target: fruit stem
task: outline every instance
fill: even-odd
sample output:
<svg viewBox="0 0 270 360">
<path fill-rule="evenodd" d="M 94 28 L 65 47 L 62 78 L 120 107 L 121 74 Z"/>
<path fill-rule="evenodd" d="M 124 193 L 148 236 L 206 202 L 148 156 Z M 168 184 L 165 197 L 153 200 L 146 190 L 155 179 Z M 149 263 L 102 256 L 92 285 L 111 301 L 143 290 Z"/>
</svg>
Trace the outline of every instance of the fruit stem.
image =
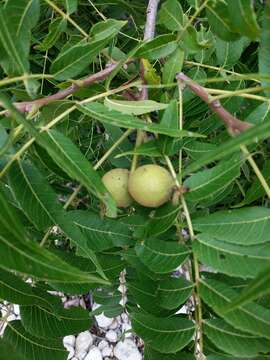
<svg viewBox="0 0 270 360">
<path fill-rule="evenodd" d="M 177 177 L 177 175 L 175 171 L 172 163 L 170 159 L 166 154 L 164 157 L 164 158 L 166 162 L 170 172 L 172 176 L 177 187 L 178 188 L 182 187 L 181 186 Z"/>
<path fill-rule="evenodd" d="M 199 359 L 202 358 L 203 350 L 203 343 L 202 320 L 202 306 L 201 299 L 199 295 L 199 288 L 200 274 L 199 263 L 197 257 L 193 251 L 193 261 L 194 273 L 193 277 L 195 282 L 195 286 L 196 288 L 193 295 L 194 302 L 195 308 L 195 318 L 197 326 L 197 329 L 195 343 L 195 354 L 197 354 Z M 189 210 L 184 197 L 181 193 L 181 201 L 185 215 L 186 219 L 191 241 L 194 241 L 195 236 Z"/>
<path fill-rule="evenodd" d="M 111 154 L 130 134 L 135 130 L 131 129 L 127 129 L 122 135 L 107 151 L 94 166 L 94 169 L 97 170 Z"/>
<path fill-rule="evenodd" d="M 178 88 L 179 106 L 179 129 L 182 130 L 183 128 L 183 96 L 182 92 L 184 85 L 182 82 L 178 81 Z M 182 183 L 182 149 L 180 149 L 179 152 L 179 181 L 181 185 Z"/>
<path fill-rule="evenodd" d="M 195 284 L 195 288 L 193 294 L 193 298 L 195 309 L 195 319 L 197 326 L 196 336 L 195 341 L 194 354 L 198 356 L 198 360 L 204 358 L 203 353 L 203 342 L 202 319 L 202 306 L 201 299 L 199 295 L 199 290 L 200 272 L 199 263 L 196 255 L 193 251 L 193 277 Z M 191 241 L 194 241 L 195 235 L 189 210 L 186 201 L 182 192 L 180 192 L 180 197 L 187 224 Z M 179 78 L 178 80 L 179 107 L 179 129 L 183 131 L 183 104 L 182 91 L 185 84 Z M 180 184 L 182 184 L 182 150 L 180 150 L 179 155 L 179 174 Z"/>
<path fill-rule="evenodd" d="M 144 135 L 144 131 L 142 130 L 138 130 L 137 133 L 135 146 L 135 150 L 143 143 Z M 130 172 L 132 173 L 136 170 L 138 162 L 139 156 L 140 155 L 134 154 L 133 157 Z"/>
</svg>

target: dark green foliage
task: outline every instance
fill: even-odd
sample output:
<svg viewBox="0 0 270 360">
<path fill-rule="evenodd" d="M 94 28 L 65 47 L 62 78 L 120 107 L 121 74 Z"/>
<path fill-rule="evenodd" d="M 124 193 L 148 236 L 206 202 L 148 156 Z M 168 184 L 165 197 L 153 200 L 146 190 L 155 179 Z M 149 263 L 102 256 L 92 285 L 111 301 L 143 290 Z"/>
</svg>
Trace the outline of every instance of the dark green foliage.
<svg viewBox="0 0 270 360">
<path fill-rule="evenodd" d="M 269 305 L 270 281 L 270 178 L 269 141 L 270 27 L 269 23 L 270 7 L 267 1 L 235 0 L 164 0 L 159 3 L 154 37 L 143 40 L 148 1 L 101 0 L 90 2 L 79 0 L 8 0 L 0 2 L 0 299 L 20 306 L 21 320 L 9 323 L 0 342 L 0 358 L 24 360 L 67 359 L 67 354 L 62 343 L 62 337 L 89 329 L 95 315 L 103 312 L 112 318 L 123 311 L 119 289 L 119 273 L 125 274 L 127 293 L 126 309 L 130 314 L 133 330 L 145 343 L 144 360 L 199 360 L 200 350 L 210 360 L 256 359 L 263 360 L 270 358 L 270 314 Z M 101 180 L 105 172 L 116 167 L 131 169 L 138 159 L 138 165 L 155 163 L 169 169 L 174 179 L 172 200 L 158 209 L 143 208 L 134 202 L 128 209 L 117 209 L 115 202 Z M 59 298 L 50 293 L 53 289 L 70 295 L 92 293 L 93 300 L 102 306 L 92 313 L 81 308 L 64 309 Z M 226 110 L 236 117 L 253 125 L 248 130 L 235 132 L 225 128 L 218 115 L 209 110 L 208 103 L 218 98 Z M 206 89 L 205 102 L 175 77 L 181 71 Z M 148 97 L 142 90 L 142 85 L 148 85 Z"/>
</svg>

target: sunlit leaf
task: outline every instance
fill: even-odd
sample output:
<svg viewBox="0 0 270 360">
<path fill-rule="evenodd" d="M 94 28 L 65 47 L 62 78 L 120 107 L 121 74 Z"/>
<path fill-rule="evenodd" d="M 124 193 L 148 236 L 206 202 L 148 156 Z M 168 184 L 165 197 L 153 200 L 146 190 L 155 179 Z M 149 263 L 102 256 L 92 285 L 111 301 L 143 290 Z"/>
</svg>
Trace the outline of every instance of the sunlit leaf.
<svg viewBox="0 0 270 360">
<path fill-rule="evenodd" d="M 183 130 L 173 129 L 154 123 L 146 123 L 138 118 L 134 116 L 130 115 L 126 115 L 114 110 L 110 110 L 105 106 L 99 103 L 93 103 L 95 102 L 83 105 L 77 105 L 78 109 L 85 114 L 93 118 L 102 122 L 110 124 L 116 126 L 125 128 L 129 128 L 140 129 L 154 133 L 167 135 L 173 137 L 194 137 L 192 136 L 199 137 L 202 135 L 197 134 L 187 131 Z"/>
<path fill-rule="evenodd" d="M 104 102 L 104 105 L 108 107 L 111 110 L 115 110 L 120 112 L 124 114 L 136 115 L 140 115 L 154 111 L 162 110 L 163 109 L 167 108 L 167 104 L 164 104 L 149 100 L 133 101 L 117 100 L 106 98 Z"/>
</svg>

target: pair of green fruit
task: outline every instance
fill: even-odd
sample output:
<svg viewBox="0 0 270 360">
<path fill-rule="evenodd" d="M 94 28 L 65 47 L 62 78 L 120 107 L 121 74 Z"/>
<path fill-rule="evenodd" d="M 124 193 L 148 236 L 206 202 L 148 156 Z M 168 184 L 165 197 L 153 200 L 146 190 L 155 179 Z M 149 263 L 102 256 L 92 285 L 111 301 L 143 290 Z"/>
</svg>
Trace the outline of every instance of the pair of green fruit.
<svg viewBox="0 0 270 360">
<path fill-rule="evenodd" d="M 105 186 L 116 202 L 117 206 L 125 208 L 131 205 L 134 200 L 142 206 L 154 208 L 160 206 L 168 201 L 171 196 L 174 184 L 171 174 L 164 168 L 160 166 L 151 164 L 138 167 L 135 171 L 131 173 L 126 169 L 118 168 L 111 170 L 104 175 L 102 179 Z"/>
</svg>

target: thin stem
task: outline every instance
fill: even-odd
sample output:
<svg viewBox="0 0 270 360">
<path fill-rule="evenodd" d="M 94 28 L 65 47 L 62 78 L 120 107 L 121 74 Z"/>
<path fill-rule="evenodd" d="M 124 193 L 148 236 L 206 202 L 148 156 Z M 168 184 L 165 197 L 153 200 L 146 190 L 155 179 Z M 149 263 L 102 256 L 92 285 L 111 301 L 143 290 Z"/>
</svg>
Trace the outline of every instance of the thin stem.
<svg viewBox="0 0 270 360">
<path fill-rule="evenodd" d="M 88 1 L 95 10 L 97 13 L 102 19 L 102 20 L 106 21 L 107 19 L 107 18 L 95 5 L 91 0 L 88 0 Z M 119 31 L 119 35 L 120 33 L 121 35 L 131 39 L 138 42 L 141 40 L 138 40 L 138 39 L 131 36 L 121 31 Z"/>
<path fill-rule="evenodd" d="M 270 99 L 266 97 L 252 94 L 243 92 L 244 93 L 237 93 L 234 91 L 224 90 L 208 88 L 205 88 L 206 91 L 210 94 L 228 94 L 228 97 L 234 96 L 246 98 L 264 102 L 269 103 L 270 101 Z M 214 100 L 214 97 L 213 98 Z"/>
<path fill-rule="evenodd" d="M 181 200 L 182 204 L 186 219 L 188 227 L 191 240 L 194 240 L 195 236 L 191 219 L 189 211 L 184 197 L 183 195 Z"/>
<path fill-rule="evenodd" d="M 44 75 L 45 72 L 48 58 L 48 54 L 49 50 L 47 49 L 44 56 L 43 72 Z M 40 92 L 41 96 L 43 94 L 44 84 L 44 76 L 41 81 L 41 85 Z M 52 11 L 50 22 L 50 24 L 52 23 L 54 16 L 54 11 Z"/>
<path fill-rule="evenodd" d="M 197 352 L 199 350 L 199 354 L 203 354 L 203 344 L 202 319 L 202 306 L 201 299 L 199 295 L 199 288 L 200 274 L 199 263 L 197 257 L 193 251 L 193 260 L 194 272 L 194 276 L 196 291 L 194 294 L 194 301 L 196 309 L 195 316 L 196 314 L 196 322 L 198 326 L 196 337 L 199 342 L 199 349 L 195 346 L 195 351 Z M 182 193 L 181 197 L 181 201 L 186 219 L 191 241 L 193 241 L 195 237 L 195 236 L 191 219 L 187 204 L 183 195 Z"/>
<path fill-rule="evenodd" d="M 182 93 L 183 87 L 182 85 L 179 81 L 178 84 L 178 88 L 179 106 L 179 129 L 182 130 L 183 128 L 183 91 Z M 180 149 L 179 152 L 179 181 L 181 185 L 182 183 L 182 149 Z"/>
<path fill-rule="evenodd" d="M 199 349 L 195 346 L 196 353 L 203 354 L 203 345 L 202 322 L 202 307 L 201 300 L 198 294 L 198 290 L 200 277 L 199 263 L 197 258 L 195 254 L 193 253 L 194 277 L 196 288 L 196 292 L 194 292 L 194 302 L 196 309 L 195 315 L 196 317 L 196 322 L 198 326 L 198 330 L 196 336 L 199 340 L 199 344 L 200 348 Z M 191 219 L 189 211 L 183 194 L 181 194 L 181 201 L 182 205 L 186 218 L 190 236 L 190 238 L 193 242 L 195 236 Z M 165 159 L 171 174 L 174 180 L 177 187 L 180 188 L 180 184 L 179 182 L 171 161 L 168 156 L 164 156 Z"/>
<path fill-rule="evenodd" d="M 142 130 L 137 130 L 137 134 L 136 138 L 135 149 L 141 145 L 143 141 L 144 137 L 144 131 Z M 138 154 L 134 154 L 132 160 L 130 172 L 132 173 L 136 170 L 139 158 L 139 156 Z"/>
<path fill-rule="evenodd" d="M 102 19 L 102 20 L 106 21 L 104 20 L 107 20 L 106 16 L 101 12 L 99 10 L 91 0 L 88 0 L 88 1 L 94 9 Z"/>
<path fill-rule="evenodd" d="M 15 82 L 28 80 L 31 79 L 49 79 L 53 78 L 53 75 L 47 74 L 25 74 L 25 75 L 9 78 L 5 78 L 2 80 L 0 80 L 0 87 L 5 86 L 11 84 Z"/>
<path fill-rule="evenodd" d="M 230 96 L 236 96 L 244 94 L 253 93 L 268 90 L 270 89 L 270 86 L 256 86 L 258 87 L 253 87 L 249 88 L 241 89 L 233 91 L 223 91 L 223 93 L 220 92 L 221 95 L 216 96 L 212 98 L 213 101 L 220 100 L 224 98 L 226 98 Z"/>
<path fill-rule="evenodd" d="M 53 226 L 51 226 L 47 231 L 39 244 L 40 247 L 43 247 L 45 244 L 52 230 Z"/>
<path fill-rule="evenodd" d="M 67 14 L 64 12 L 55 4 L 50 0 L 46 0 L 44 1 L 48 4 L 57 12 L 65 19 L 73 25 L 84 37 L 88 38 L 89 36 L 72 18 Z"/>
<path fill-rule="evenodd" d="M 45 126 L 41 127 L 40 133 L 41 132 L 48 131 L 49 129 L 58 123 L 64 118 L 72 112 L 77 109 L 76 105 L 73 105 L 51 121 Z"/>
<path fill-rule="evenodd" d="M 194 302 L 195 308 L 195 317 L 196 323 L 198 327 L 196 334 L 195 348 L 194 349 L 196 354 L 199 351 L 199 356 L 203 354 L 203 343 L 202 320 L 202 305 L 201 300 L 199 294 L 199 286 L 200 274 L 199 263 L 197 257 L 193 251 L 193 261 L 194 271 L 195 289 L 193 295 Z M 184 197 L 182 192 L 180 196 L 183 209 L 186 219 L 190 237 L 191 241 L 194 241 L 195 235 L 193 228 L 192 222 L 187 204 Z M 180 79 L 178 82 L 179 106 L 179 129 L 182 130 L 183 128 L 183 105 L 182 96 L 183 84 Z M 181 175 L 182 169 L 182 152 L 180 149 L 179 158 L 179 168 L 180 184 L 182 184 L 182 179 Z M 199 342 L 199 349 L 198 349 L 197 345 Z"/>
<path fill-rule="evenodd" d="M 111 147 L 101 158 L 96 164 L 95 163 L 94 169 L 97 170 L 111 154 L 130 134 L 135 130 L 131 129 L 127 129 L 122 135 Z"/>
<path fill-rule="evenodd" d="M 234 81 L 247 80 L 256 81 L 256 79 L 260 82 L 264 80 L 267 81 L 269 81 L 270 77 L 265 75 L 256 74 L 252 73 L 253 74 L 246 74 L 232 75 L 228 76 L 224 75 L 221 77 L 214 77 L 208 78 L 205 80 L 200 80 L 206 83 L 211 83 L 226 82 L 228 83 Z M 199 79 L 198 82 L 200 81 Z"/>
<path fill-rule="evenodd" d="M 200 7 L 197 8 L 195 12 L 191 17 L 189 20 L 178 35 L 177 37 L 177 41 L 180 41 L 185 32 L 188 28 L 188 27 L 192 25 L 193 22 L 201 11 L 204 9 L 209 1 L 210 0 L 205 0 Z"/>
<path fill-rule="evenodd" d="M 5 153 L 13 144 L 22 131 L 23 129 L 23 125 L 20 125 L 10 131 L 9 135 L 6 142 L 2 146 L 0 150 L 0 159 Z"/>
<path fill-rule="evenodd" d="M 177 175 L 175 171 L 172 163 L 170 159 L 166 154 L 164 157 L 164 158 L 166 162 L 172 176 L 177 187 L 178 188 L 182 187 L 181 186 L 177 177 Z"/>
<path fill-rule="evenodd" d="M 235 179 L 235 183 L 236 183 L 243 197 L 244 199 L 245 197 L 245 191 L 242 185 L 238 179 Z"/>
<path fill-rule="evenodd" d="M 243 77 L 243 74 L 238 73 L 233 71 L 228 70 L 214 66 L 204 64 L 192 61 L 185 60 L 184 62 L 186 65 L 195 66 L 201 67 L 218 71 L 219 72 L 221 71 L 226 73 L 238 76 Z M 260 80 L 256 79 L 251 79 L 254 81 L 260 83 Z"/>
<path fill-rule="evenodd" d="M 245 145 L 242 145 L 240 146 L 241 150 L 247 158 L 248 161 L 257 177 L 265 191 L 269 199 L 270 199 L 270 188 L 262 173 L 261 172 L 256 163 L 252 157 L 252 156 Z"/>
<path fill-rule="evenodd" d="M 0 173 L 0 178 L 2 178 L 13 163 L 16 160 L 20 159 L 20 158 L 25 151 L 34 143 L 35 139 L 36 138 L 32 138 L 22 146 L 9 160 Z"/>
</svg>

